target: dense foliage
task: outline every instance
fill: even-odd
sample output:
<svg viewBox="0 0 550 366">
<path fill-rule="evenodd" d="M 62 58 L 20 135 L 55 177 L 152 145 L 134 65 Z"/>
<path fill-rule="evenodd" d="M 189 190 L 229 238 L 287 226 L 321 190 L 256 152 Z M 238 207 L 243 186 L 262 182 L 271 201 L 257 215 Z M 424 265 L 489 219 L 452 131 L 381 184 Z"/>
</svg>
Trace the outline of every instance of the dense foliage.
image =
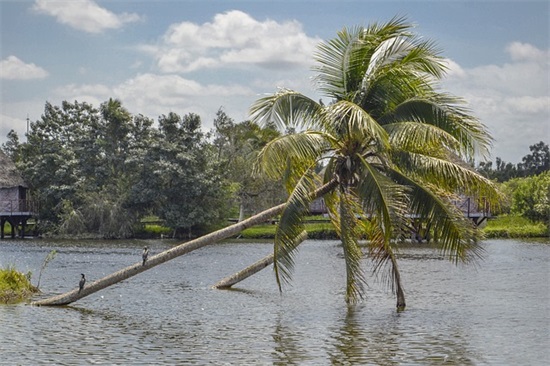
<svg viewBox="0 0 550 366">
<path fill-rule="evenodd" d="M 31 124 L 26 143 L 21 143 L 16 133 L 10 132 L 7 143 L 3 144 L 4 151 L 12 157 L 31 189 L 32 197 L 39 202 L 39 216 L 42 232 L 70 235 L 95 235 L 107 238 L 129 237 L 135 233 L 141 218 L 152 215 L 159 218 L 179 236 L 192 236 L 223 224 L 232 212 L 238 212 L 242 197 L 260 195 L 274 185 L 263 178 L 259 184 L 248 169 L 255 154 L 277 132 L 272 129 L 262 129 L 250 122 L 217 124 L 215 143 L 210 141 L 211 134 L 202 131 L 200 117 L 192 113 L 182 116 L 172 113 L 160 116 L 157 122 L 143 116 L 130 114 L 118 100 L 109 99 L 97 109 L 88 103 L 64 102 L 59 107 L 46 102 L 44 114 L 41 119 Z M 220 110 L 217 120 L 231 120 Z M 249 211 L 255 210 L 251 202 L 248 206 Z M 271 204 L 273 199 L 262 205 Z"/>
<path fill-rule="evenodd" d="M 530 220 L 549 223 L 550 219 L 550 170 L 540 174 L 523 178 L 514 178 L 502 184 L 502 189 L 505 193 L 507 198 L 503 212 L 525 217 Z"/>
<path fill-rule="evenodd" d="M 12 303 L 22 301 L 30 297 L 34 293 L 38 292 L 38 289 L 32 285 L 30 281 L 31 273 L 24 274 L 16 270 L 14 266 L 9 266 L 5 268 L 0 268 L 0 303 Z"/>
</svg>

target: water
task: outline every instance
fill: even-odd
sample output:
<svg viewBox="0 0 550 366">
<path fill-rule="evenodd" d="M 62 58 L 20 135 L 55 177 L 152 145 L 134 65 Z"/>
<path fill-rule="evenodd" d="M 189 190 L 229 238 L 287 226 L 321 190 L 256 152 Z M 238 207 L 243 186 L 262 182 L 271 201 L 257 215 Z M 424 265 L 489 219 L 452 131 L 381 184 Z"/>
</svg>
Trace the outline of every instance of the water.
<svg viewBox="0 0 550 366">
<path fill-rule="evenodd" d="M 341 248 L 336 241 L 308 241 L 299 248 L 293 282 L 281 295 L 269 268 L 242 282 L 233 290 L 212 290 L 211 285 L 268 254 L 272 248 L 266 243 L 230 242 L 202 248 L 81 300 L 68 307 L 35 307 L 27 305 L 0 305 L 0 365 L 85 364 L 133 365 L 145 364 L 214 365 L 550 365 L 550 242 L 546 241 L 491 240 L 484 243 L 485 259 L 476 266 L 454 266 L 427 247 L 419 246 L 403 250 L 400 255 L 400 265 L 407 298 L 407 311 L 396 313 L 394 295 L 371 277 L 366 299 L 359 305 L 348 307 L 344 300 L 345 273 Z M 52 248 L 59 252 L 42 275 L 41 288 L 48 295 L 64 292 L 77 287 L 81 272 L 91 281 L 139 261 L 142 246 L 149 245 L 153 254 L 176 243 L 164 241 L 92 241 L 0 240 L 0 266 L 15 264 L 20 271 L 32 271 L 35 284 L 43 260 Z"/>
</svg>

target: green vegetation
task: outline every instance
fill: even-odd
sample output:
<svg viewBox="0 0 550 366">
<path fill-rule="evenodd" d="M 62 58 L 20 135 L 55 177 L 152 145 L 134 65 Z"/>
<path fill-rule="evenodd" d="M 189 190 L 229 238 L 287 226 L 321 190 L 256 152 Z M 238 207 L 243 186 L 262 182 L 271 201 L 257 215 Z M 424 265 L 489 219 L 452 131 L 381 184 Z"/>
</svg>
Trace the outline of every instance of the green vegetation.
<svg viewBox="0 0 550 366">
<path fill-rule="evenodd" d="M 87 103 L 62 101 L 61 107 L 46 103 L 44 113 L 40 120 L 32 123 L 25 142 L 20 142 L 16 132 L 8 133 L 9 141 L 1 147 L 13 160 L 27 183 L 33 188 L 31 194 L 39 209 L 42 234 L 53 236 L 118 238 L 169 233 L 188 238 L 202 234 L 222 225 L 240 213 L 249 215 L 281 202 L 284 191 L 280 184 L 259 175 L 254 175 L 251 166 L 260 148 L 281 133 L 272 127 L 262 128 L 248 121 L 237 124 L 220 109 L 211 132 L 202 131 L 200 117 L 192 112 L 182 116 L 174 113 L 159 116 L 157 123 L 141 114 L 133 115 L 123 107 L 121 101 L 110 99 L 96 108 Z M 149 215 L 157 216 L 169 230 L 156 226 L 141 226 L 140 219 Z"/>
<path fill-rule="evenodd" d="M 548 225 L 542 222 L 534 222 L 524 217 L 516 215 L 501 215 L 501 216 L 491 219 L 483 229 L 483 231 L 487 238 L 515 238 L 538 237 L 546 237 L 550 235 Z"/>
<path fill-rule="evenodd" d="M 521 178 L 517 178 L 511 179 L 501 184 L 501 189 L 507 199 L 502 204 L 496 218 L 489 221 L 487 225 L 484 229 L 486 236 L 491 238 L 500 237 L 508 237 L 512 238 L 525 237 L 544 237 L 549 235 L 550 219 L 550 172 L 547 171 L 540 174 Z"/>
<path fill-rule="evenodd" d="M 307 232 L 307 237 L 310 239 L 316 239 L 320 240 L 327 239 L 338 239 L 338 236 L 332 224 L 328 219 L 324 222 L 305 222 L 304 227 Z M 238 237 L 245 239 L 274 239 L 277 227 L 275 224 L 268 223 L 270 224 L 258 225 L 243 231 Z"/>
<path fill-rule="evenodd" d="M 30 278 L 30 272 L 26 275 L 16 270 L 14 266 L 9 266 L 6 268 L 0 268 L 0 303 L 14 303 L 23 301 L 29 298 L 35 293 L 38 292 L 38 288 L 31 285 Z"/>
</svg>

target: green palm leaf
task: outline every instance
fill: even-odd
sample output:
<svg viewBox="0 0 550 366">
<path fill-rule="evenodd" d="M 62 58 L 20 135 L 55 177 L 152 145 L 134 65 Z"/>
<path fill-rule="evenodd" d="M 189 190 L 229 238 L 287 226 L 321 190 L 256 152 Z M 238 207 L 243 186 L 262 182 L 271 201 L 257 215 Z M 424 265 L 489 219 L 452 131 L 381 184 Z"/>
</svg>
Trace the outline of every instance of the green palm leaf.
<svg viewBox="0 0 550 366">
<path fill-rule="evenodd" d="M 476 155 L 476 153 L 482 156 L 486 155 L 492 140 L 485 127 L 475 119 L 467 114 L 465 110 L 449 104 L 447 98 L 443 101 L 437 102 L 424 99 L 414 98 L 406 101 L 398 105 L 395 109 L 378 119 L 379 123 L 383 125 L 399 122 L 416 122 L 430 124 L 439 128 L 445 131 L 455 138 L 460 144 L 461 148 L 459 151 L 467 157 Z M 454 101 L 458 101 L 455 97 Z"/>
<path fill-rule="evenodd" d="M 394 149 L 421 153 L 433 156 L 446 156 L 448 149 L 455 151 L 459 149 L 459 142 L 449 133 L 435 126 L 427 124 L 414 122 L 398 122 L 384 125 L 385 130 L 387 131 L 390 137 L 390 144 Z"/>
<path fill-rule="evenodd" d="M 282 282 L 286 283 L 290 282 L 292 270 L 294 266 L 294 256 L 297 247 L 303 239 L 297 240 L 303 236 L 304 227 L 303 218 L 308 212 L 310 204 L 313 198 L 311 194 L 316 189 L 316 183 L 319 179 L 313 172 L 309 171 L 301 177 L 295 186 L 287 201 L 276 230 L 274 242 L 274 269 L 278 286 L 282 291 Z"/>
<path fill-rule="evenodd" d="M 264 171 L 270 178 L 277 179 L 283 178 L 288 189 L 292 189 L 297 182 L 309 168 L 314 167 L 319 159 L 329 148 L 327 141 L 331 137 L 318 132 L 309 132 L 305 132 L 282 136 L 273 140 L 266 145 L 259 153 L 255 169 Z"/>
<path fill-rule="evenodd" d="M 458 163 L 445 159 L 417 153 L 410 153 L 402 151 L 394 155 L 400 167 L 410 175 L 418 177 L 425 181 L 437 186 L 450 192 L 457 192 L 472 196 L 485 198 L 489 203 L 494 205 L 498 203 L 502 197 L 495 183 L 482 176 L 470 168 Z"/>
<path fill-rule="evenodd" d="M 427 221 L 434 233 L 435 245 L 441 249 L 443 254 L 447 256 L 450 260 L 456 263 L 461 261 L 466 262 L 472 259 L 480 257 L 483 250 L 478 244 L 479 234 L 470 220 L 466 218 L 462 212 L 449 200 L 440 194 L 432 185 L 426 184 L 421 184 L 418 180 L 414 180 L 407 176 L 396 170 L 392 170 L 391 174 L 394 179 L 400 183 L 409 186 L 410 190 L 410 213 Z"/>
<path fill-rule="evenodd" d="M 323 106 L 300 93 L 286 89 L 281 89 L 279 92 L 259 99 L 251 106 L 249 112 L 252 120 L 260 125 L 273 122 L 279 128 L 283 130 L 287 127 L 291 127 L 306 128 L 318 125 L 323 119 Z"/>
</svg>

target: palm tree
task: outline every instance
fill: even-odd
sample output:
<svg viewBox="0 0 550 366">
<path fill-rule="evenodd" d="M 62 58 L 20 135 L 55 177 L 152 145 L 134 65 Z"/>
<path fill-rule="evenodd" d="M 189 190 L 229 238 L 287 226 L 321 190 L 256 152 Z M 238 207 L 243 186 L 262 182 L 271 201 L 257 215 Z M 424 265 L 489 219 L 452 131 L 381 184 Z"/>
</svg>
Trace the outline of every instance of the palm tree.
<svg viewBox="0 0 550 366">
<path fill-rule="evenodd" d="M 367 255 L 372 260 L 375 274 L 385 269 L 383 276 L 396 292 L 398 309 L 405 309 L 405 300 L 396 258 L 396 239 L 407 236 L 412 218 L 420 217 L 428 223 L 439 246 L 452 262 L 467 261 L 481 254 L 475 227 L 451 202 L 459 194 L 488 197 L 494 203 L 498 198 L 496 187 L 466 164 L 477 154 L 485 155 L 492 140 L 484 126 L 463 107 L 462 100 L 437 90 L 437 81 L 443 77 L 446 69 L 445 62 L 433 42 L 422 39 L 411 32 L 411 26 L 402 18 L 395 18 L 386 23 L 341 30 L 336 38 L 320 44 L 316 57 L 317 82 L 320 92 L 332 101 L 325 105 L 295 91 L 285 89 L 260 99 L 251 108 L 252 120 L 258 123 L 275 123 L 282 129 L 294 128 L 300 132 L 279 137 L 264 147 L 258 158 L 258 167 L 272 178 L 283 179 L 290 195 L 276 231 L 272 261 L 279 289 L 291 279 L 294 256 L 304 228 L 302 220 L 313 197 L 311 193 L 319 184 L 336 181 L 335 187 L 324 195 L 330 218 L 342 241 L 347 276 L 346 299 L 350 303 L 363 297 L 365 280 L 361 260 L 363 255 L 359 242 L 362 237 L 367 239 Z M 230 287 L 236 281 L 223 281 L 215 286 Z M 259 269 L 269 263 L 270 257 L 258 262 Z M 324 167 L 321 175 L 315 173 L 319 166 Z"/>
</svg>

